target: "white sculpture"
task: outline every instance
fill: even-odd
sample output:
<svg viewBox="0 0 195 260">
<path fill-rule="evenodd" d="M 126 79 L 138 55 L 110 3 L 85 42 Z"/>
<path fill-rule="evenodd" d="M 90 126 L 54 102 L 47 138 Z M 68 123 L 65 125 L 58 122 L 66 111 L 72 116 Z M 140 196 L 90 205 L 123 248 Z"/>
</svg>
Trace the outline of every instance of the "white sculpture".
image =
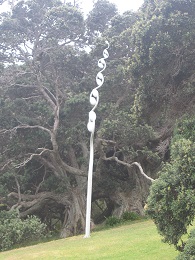
<svg viewBox="0 0 195 260">
<path fill-rule="evenodd" d="M 99 59 L 98 63 L 98 67 L 101 68 L 101 71 L 97 73 L 96 79 L 97 87 L 93 89 L 90 95 L 90 103 L 93 107 L 91 111 L 89 113 L 89 120 L 87 126 L 89 132 L 91 132 L 90 143 L 90 156 L 89 161 L 88 178 L 87 195 L 86 216 L 85 238 L 89 238 L 90 236 L 90 229 L 91 209 L 92 189 L 93 166 L 94 156 L 94 150 L 93 143 L 95 127 L 96 114 L 94 111 L 96 108 L 99 102 L 99 94 L 98 89 L 103 85 L 104 81 L 104 77 L 102 73 L 105 69 L 106 68 L 106 64 L 105 59 L 109 58 L 109 54 L 107 50 L 109 48 L 109 44 L 107 40 L 106 43 L 108 46 L 103 52 L 103 58 Z"/>
</svg>

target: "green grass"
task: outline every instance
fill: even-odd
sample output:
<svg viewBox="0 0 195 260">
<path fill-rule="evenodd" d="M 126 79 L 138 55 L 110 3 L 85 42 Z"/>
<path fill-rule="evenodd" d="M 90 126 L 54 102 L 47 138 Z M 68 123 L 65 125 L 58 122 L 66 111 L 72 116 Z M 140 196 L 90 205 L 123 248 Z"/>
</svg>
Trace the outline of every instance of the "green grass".
<svg viewBox="0 0 195 260">
<path fill-rule="evenodd" d="M 158 234 L 155 226 L 151 220 L 139 222 L 129 225 L 125 225 L 111 229 L 92 233 L 90 238 L 84 240 L 83 236 L 77 236 L 66 239 L 62 239 L 27 247 L 0 253 L 0 260 L 26 260 L 37 259 L 41 260 L 76 259 L 82 260 L 99 259 L 103 260 L 110 259 L 145 260 L 168 260 L 175 259 L 178 253 L 175 251 L 173 246 L 170 246 L 161 242 L 161 238 Z"/>
</svg>

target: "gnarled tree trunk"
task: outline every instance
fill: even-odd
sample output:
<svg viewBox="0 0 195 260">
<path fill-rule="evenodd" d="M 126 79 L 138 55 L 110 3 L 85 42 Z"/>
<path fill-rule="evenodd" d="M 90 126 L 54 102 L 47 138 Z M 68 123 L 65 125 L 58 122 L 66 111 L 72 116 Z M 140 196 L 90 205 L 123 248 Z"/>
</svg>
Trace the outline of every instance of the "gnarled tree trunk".
<svg viewBox="0 0 195 260">
<path fill-rule="evenodd" d="M 85 193 L 82 191 L 77 187 L 73 189 L 71 193 L 71 205 L 65 208 L 64 222 L 63 223 L 60 236 L 64 238 L 70 236 L 80 234 L 84 232 L 85 224 L 85 211 L 86 201 L 85 197 L 86 197 Z"/>
<path fill-rule="evenodd" d="M 110 198 L 114 205 L 112 215 L 120 218 L 123 214 L 125 212 L 135 212 L 143 216 L 144 214 L 144 206 L 146 202 L 147 197 L 149 193 L 149 189 L 150 185 L 147 180 L 143 177 L 131 172 L 131 176 L 133 173 L 133 178 L 130 178 L 130 181 L 132 181 L 135 183 L 129 183 L 129 188 L 125 188 L 123 191 L 121 188 L 116 190 L 113 194 L 111 194 Z"/>
</svg>

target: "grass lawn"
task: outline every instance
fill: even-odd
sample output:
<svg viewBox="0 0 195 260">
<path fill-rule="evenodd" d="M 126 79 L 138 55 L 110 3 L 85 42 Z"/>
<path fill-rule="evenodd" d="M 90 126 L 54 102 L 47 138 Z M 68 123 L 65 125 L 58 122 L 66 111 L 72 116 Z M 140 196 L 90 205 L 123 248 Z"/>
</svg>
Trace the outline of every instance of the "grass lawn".
<svg viewBox="0 0 195 260">
<path fill-rule="evenodd" d="M 0 253 L 0 260 L 28 260 L 35 259 L 40 260 L 77 259 L 82 260 L 99 259 L 103 260 L 110 259 L 145 260 L 169 260 L 174 259 L 178 255 L 173 246 L 170 246 L 161 242 L 161 238 L 158 234 L 155 226 L 151 220 L 146 220 L 148 221 L 139 222 L 128 225 L 125 225 L 111 229 L 92 233 L 91 238 L 85 239 L 81 236 L 77 236 L 66 239 L 62 239 L 40 244 L 33 246 L 22 248 Z"/>
</svg>

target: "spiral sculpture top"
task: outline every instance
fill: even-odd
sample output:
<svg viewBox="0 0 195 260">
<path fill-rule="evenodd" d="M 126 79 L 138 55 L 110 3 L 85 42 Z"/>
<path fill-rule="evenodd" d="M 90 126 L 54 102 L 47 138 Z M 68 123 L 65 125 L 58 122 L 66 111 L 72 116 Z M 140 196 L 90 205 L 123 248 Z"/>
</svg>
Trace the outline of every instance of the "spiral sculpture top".
<svg viewBox="0 0 195 260">
<path fill-rule="evenodd" d="M 91 111 L 89 113 L 89 119 L 87 127 L 89 132 L 94 133 L 95 127 L 96 114 L 94 111 L 96 108 L 99 102 L 99 94 L 98 89 L 103 85 L 104 81 L 104 77 L 102 73 L 105 70 L 106 66 L 106 61 L 105 61 L 109 56 L 109 54 L 107 50 L 109 47 L 109 43 L 107 40 L 106 43 L 108 46 L 103 52 L 103 58 L 99 59 L 98 62 L 98 67 L 101 68 L 101 71 L 98 72 L 96 78 L 97 87 L 95 87 L 92 91 L 90 95 L 90 103 L 93 107 Z"/>
</svg>

